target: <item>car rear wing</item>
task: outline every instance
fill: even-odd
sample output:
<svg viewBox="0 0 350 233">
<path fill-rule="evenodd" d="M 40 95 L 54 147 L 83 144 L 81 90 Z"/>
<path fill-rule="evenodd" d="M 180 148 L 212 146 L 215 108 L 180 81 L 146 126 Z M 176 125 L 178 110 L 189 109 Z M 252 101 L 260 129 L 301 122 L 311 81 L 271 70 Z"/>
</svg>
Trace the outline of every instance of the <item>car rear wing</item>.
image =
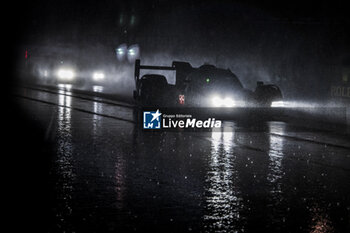
<svg viewBox="0 0 350 233">
<path fill-rule="evenodd" d="M 185 78 L 188 73 L 194 69 L 190 64 L 191 63 L 185 62 L 173 61 L 171 66 L 159 66 L 141 65 L 141 64 L 140 58 L 135 61 L 135 69 L 134 73 L 135 77 L 135 83 L 137 87 L 138 80 L 140 79 L 140 70 L 162 70 L 175 71 L 176 73 L 176 84 L 174 85 L 178 85 L 183 84 Z"/>
</svg>

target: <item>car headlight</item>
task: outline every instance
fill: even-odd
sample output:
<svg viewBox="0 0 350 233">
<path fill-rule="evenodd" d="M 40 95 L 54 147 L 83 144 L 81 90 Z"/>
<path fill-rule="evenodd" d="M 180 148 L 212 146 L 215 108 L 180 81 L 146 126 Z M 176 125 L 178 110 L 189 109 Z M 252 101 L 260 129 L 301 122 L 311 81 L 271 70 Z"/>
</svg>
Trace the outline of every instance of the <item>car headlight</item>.
<svg viewBox="0 0 350 233">
<path fill-rule="evenodd" d="M 222 98 L 218 96 L 214 96 L 214 98 L 213 96 L 211 100 L 212 102 L 212 106 L 217 107 L 234 107 L 235 105 L 235 101 L 231 98 L 230 97 Z"/>
<path fill-rule="evenodd" d="M 271 103 L 271 107 L 284 107 L 285 105 L 283 101 L 274 101 Z"/>
<path fill-rule="evenodd" d="M 116 55 L 118 60 L 120 61 L 124 60 L 127 54 L 126 55 L 127 51 L 127 45 L 125 44 L 121 44 L 121 46 L 120 44 L 116 50 Z"/>
<path fill-rule="evenodd" d="M 212 105 L 215 107 L 219 107 L 221 104 L 221 98 L 217 96 L 214 96 L 212 99 Z"/>
<path fill-rule="evenodd" d="M 64 80 L 72 80 L 75 76 L 75 74 L 73 70 L 69 69 L 59 69 L 57 73 L 58 78 Z"/>
<path fill-rule="evenodd" d="M 128 48 L 127 55 L 127 57 L 130 63 L 131 62 L 132 62 L 138 58 L 139 58 L 140 50 L 139 46 L 136 44 L 133 45 Z"/>
<path fill-rule="evenodd" d="M 94 72 L 93 75 L 93 80 L 98 81 L 103 80 L 105 77 L 104 73 L 100 72 Z"/>
</svg>

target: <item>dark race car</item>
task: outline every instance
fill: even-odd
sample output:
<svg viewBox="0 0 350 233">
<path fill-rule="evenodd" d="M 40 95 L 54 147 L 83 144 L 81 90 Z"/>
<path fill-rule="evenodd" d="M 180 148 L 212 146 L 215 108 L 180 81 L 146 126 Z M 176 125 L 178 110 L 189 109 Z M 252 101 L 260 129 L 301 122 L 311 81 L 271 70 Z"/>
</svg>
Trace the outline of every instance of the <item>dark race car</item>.
<svg viewBox="0 0 350 233">
<path fill-rule="evenodd" d="M 140 65 L 140 60 L 136 60 L 135 67 L 135 77 L 136 89 L 134 92 L 134 98 L 139 105 L 148 107 L 152 106 L 171 107 L 177 106 L 192 107 L 224 107 L 228 108 L 239 107 L 269 107 L 274 103 L 282 101 L 282 94 L 278 86 L 272 84 L 266 85 L 262 82 L 257 82 L 257 86 L 254 91 L 249 90 L 243 87 L 237 76 L 228 69 L 219 69 L 212 65 L 204 65 L 194 69 L 189 63 L 183 62 L 178 62 L 174 61 L 171 67 L 161 66 L 150 66 Z M 166 70 L 176 72 L 176 81 L 174 85 L 168 83 L 165 75 L 155 74 L 145 74 L 140 78 L 140 70 Z"/>
</svg>

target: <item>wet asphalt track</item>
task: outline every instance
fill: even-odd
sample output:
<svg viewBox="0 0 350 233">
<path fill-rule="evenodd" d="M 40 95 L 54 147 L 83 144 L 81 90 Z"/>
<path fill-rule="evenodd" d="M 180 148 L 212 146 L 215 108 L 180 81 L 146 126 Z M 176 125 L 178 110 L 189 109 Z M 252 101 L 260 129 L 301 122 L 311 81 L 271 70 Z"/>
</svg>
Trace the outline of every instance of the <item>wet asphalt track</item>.
<svg viewBox="0 0 350 233">
<path fill-rule="evenodd" d="M 143 232 L 147 230 L 167 232 L 350 232 L 350 141 L 347 135 L 299 127 L 283 122 L 272 121 L 262 122 L 253 130 L 245 124 L 228 121 L 223 124 L 227 129 L 223 132 L 144 132 L 135 121 L 133 106 L 127 103 L 64 90 L 25 88 L 16 89 L 15 98 L 30 119 L 45 131 L 45 141 L 50 145 L 50 185 L 47 193 L 50 197 L 48 232 L 119 232 L 132 231 Z"/>
</svg>

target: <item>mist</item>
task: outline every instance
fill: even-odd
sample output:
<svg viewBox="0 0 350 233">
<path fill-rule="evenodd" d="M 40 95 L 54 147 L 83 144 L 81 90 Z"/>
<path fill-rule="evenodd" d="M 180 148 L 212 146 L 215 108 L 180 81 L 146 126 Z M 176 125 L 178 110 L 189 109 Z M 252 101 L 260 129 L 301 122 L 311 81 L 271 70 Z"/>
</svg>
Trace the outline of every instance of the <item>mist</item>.
<svg viewBox="0 0 350 233">
<path fill-rule="evenodd" d="M 349 35 L 345 32 L 348 25 L 338 18 L 321 18 L 317 15 L 289 17 L 268 8 L 250 4 L 221 2 L 217 3 L 209 2 L 174 3 L 151 1 L 153 4 L 137 3 L 99 4 L 94 11 L 88 4 L 85 11 L 80 8 L 75 18 L 73 10 L 68 15 L 66 21 L 60 21 L 56 26 L 55 22 L 61 9 L 42 16 L 46 23 L 22 41 L 21 50 L 29 49 L 33 59 L 36 55 L 52 59 L 77 61 L 89 69 L 103 70 L 109 78 L 103 83 L 105 90 L 130 97 L 134 88 L 134 67 L 132 62 L 120 61 L 116 58 L 115 49 L 124 42 L 129 46 L 135 44 L 139 45 L 141 63 L 148 65 L 171 65 L 172 61 L 185 61 L 196 67 L 205 64 L 212 64 L 220 68 L 229 69 L 238 76 L 244 87 L 253 90 L 258 80 L 279 85 L 286 100 L 321 104 L 332 102 L 331 87 L 334 83 L 341 82 L 343 62 L 349 55 Z M 86 78 L 81 88 L 87 88 L 94 84 L 86 73 Z M 46 66 L 39 58 L 35 69 L 43 69 L 39 66 Z M 168 82 L 174 84 L 174 75 L 167 74 Z"/>
</svg>

